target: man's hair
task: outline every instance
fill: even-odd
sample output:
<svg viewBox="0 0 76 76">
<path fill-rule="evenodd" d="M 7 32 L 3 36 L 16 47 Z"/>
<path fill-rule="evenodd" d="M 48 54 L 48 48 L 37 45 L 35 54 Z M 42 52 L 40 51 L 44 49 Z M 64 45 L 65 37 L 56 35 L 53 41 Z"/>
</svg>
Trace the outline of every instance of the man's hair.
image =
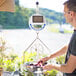
<svg viewBox="0 0 76 76">
<path fill-rule="evenodd" d="M 64 5 L 68 5 L 67 6 L 69 10 L 69 11 L 73 11 L 76 12 L 76 0 L 69 0 L 65 2 Z"/>
</svg>

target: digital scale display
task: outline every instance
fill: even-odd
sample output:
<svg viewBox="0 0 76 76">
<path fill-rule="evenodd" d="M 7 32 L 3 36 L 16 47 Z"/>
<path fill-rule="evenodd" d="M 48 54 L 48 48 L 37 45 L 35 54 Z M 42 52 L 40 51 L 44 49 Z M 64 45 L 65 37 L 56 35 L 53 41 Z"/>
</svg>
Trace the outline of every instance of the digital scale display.
<svg viewBox="0 0 76 76">
<path fill-rule="evenodd" d="M 43 23 L 43 16 L 33 16 L 33 19 L 32 19 L 34 23 Z"/>
</svg>

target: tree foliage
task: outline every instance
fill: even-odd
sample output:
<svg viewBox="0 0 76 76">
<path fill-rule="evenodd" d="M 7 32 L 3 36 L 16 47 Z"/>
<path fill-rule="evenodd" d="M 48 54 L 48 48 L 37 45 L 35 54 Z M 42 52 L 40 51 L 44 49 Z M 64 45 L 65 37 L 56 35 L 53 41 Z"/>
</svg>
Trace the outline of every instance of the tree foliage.
<svg viewBox="0 0 76 76">
<path fill-rule="evenodd" d="M 40 10 L 41 11 L 39 12 L 45 16 L 47 22 L 51 24 L 54 23 L 55 24 L 56 23 L 62 25 L 60 24 L 65 24 L 65 19 L 63 13 L 54 11 L 55 10 L 50 10 L 45 8 L 41 8 Z"/>
<path fill-rule="evenodd" d="M 0 26 L 2 26 L 2 28 L 28 28 L 28 13 L 29 13 L 28 9 L 25 8 L 25 9 L 21 7 L 19 7 L 17 6 L 15 7 L 15 12 L 14 13 L 11 13 L 11 12 L 0 12 Z M 26 13 L 27 13 L 27 16 Z M 27 13 L 28 12 L 28 13 Z"/>
</svg>

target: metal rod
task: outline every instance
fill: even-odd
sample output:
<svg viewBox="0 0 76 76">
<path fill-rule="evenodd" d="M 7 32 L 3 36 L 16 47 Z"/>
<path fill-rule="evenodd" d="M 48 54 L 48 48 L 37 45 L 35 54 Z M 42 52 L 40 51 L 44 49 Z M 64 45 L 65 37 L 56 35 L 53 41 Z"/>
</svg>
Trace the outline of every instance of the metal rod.
<svg viewBox="0 0 76 76">
<path fill-rule="evenodd" d="M 23 54 L 23 64 L 25 61 L 25 52 L 33 45 L 36 40 L 38 40 L 49 50 L 50 50 L 43 42 L 40 38 L 39 40 L 39 32 L 36 32 L 37 36 L 35 40 L 26 48 Z M 37 49 L 37 51 L 38 51 L 38 50 Z M 37 54 L 37 56 L 38 56 L 38 55 Z"/>
</svg>

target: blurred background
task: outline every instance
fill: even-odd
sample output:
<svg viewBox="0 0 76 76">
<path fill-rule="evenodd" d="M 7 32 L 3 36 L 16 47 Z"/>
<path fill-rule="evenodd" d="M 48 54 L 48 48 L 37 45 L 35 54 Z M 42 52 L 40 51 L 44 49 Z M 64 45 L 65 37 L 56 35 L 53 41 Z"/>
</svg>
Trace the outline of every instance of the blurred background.
<svg viewBox="0 0 76 76">
<path fill-rule="evenodd" d="M 26 49 L 32 42 L 36 37 L 36 31 L 33 30 L 29 28 L 29 17 L 34 14 L 36 13 L 36 0 L 15 0 L 15 11 L 14 13 L 10 12 L 0 12 L 0 62 L 1 67 L 5 67 L 5 71 L 15 71 L 15 70 L 20 68 L 22 63 L 23 63 L 23 55 L 24 51 L 28 51 Z M 44 57 L 53 53 L 57 51 L 61 48 L 66 44 L 68 44 L 71 36 L 73 32 L 73 27 L 69 24 L 66 23 L 63 12 L 63 4 L 66 0 L 62 1 L 64 0 L 44 0 L 46 1 L 41 0 L 37 0 L 39 3 L 39 13 L 44 16 L 45 16 L 46 20 L 46 26 L 43 30 L 39 31 L 39 37 L 49 49 L 45 51 L 46 48 L 45 47 L 41 44 L 39 44 L 43 46 L 40 47 L 42 47 L 40 51 L 41 51 L 42 54 L 43 50 L 45 54 L 41 57 Z M 26 52 L 26 57 L 25 61 L 28 62 L 29 62 L 36 58 L 35 57 L 36 53 L 35 52 L 33 53 L 31 52 L 36 46 L 30 49 L 30 51 L 31 53 Z M 65 61 L 61 61 L 62 64 Z M 61 58 L 63 59 L 62 56 Z M 4 64 L 6 65 L 1 65 Z M 54 76 L 56 75 L 51 75 Z M 38 45 L 37 47 L 39 47 Z M 43 48 L 45 49 L 42 49 Z"/>
</svg>

